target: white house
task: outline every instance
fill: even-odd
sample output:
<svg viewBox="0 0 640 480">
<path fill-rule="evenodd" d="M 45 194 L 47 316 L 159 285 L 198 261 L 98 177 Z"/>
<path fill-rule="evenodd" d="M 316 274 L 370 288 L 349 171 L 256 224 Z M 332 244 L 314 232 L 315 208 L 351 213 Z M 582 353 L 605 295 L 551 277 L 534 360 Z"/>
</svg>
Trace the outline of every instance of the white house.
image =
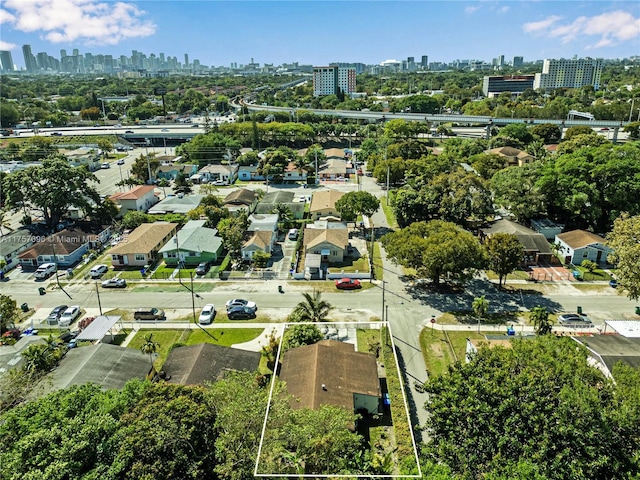
<svg viewBox="0 0 640 480">
<path fill-rule="evenodd" d="M 256 251 L 262 251 L 270 254 L 277 239 L 277 232 L 278 214 L 255 214 L 248 217 L 250 223 L 248 228 L 249 238 L 245 241 L 241 250 L 243 260 L 251 260 Z"/>
<path fill-rule="evenodd" d="M 110 199 L 120 206 L 120 214 L 123 215 L 129 211 L 139 211 L 146 212 L 154 205 L 159 202 L 159 198 L 155 194 L 155 186 L 151 185 L 139 185 L 125 192 L 119 192 L 110 196 Z"/>
<path fill-rule="evenodd" d="M 598 264 L 603 264 L 607 263 L 607 257 L 612 251 L 605 243 L 605 239 L 600 236 L 584 230 L 573 230 L 555 236 L 555 242 L 558 246 L 558 251 L 564 256 L 564 263 L 572 263 L 579 266 L 584 260 L 590 260 Z"/>
</svg>

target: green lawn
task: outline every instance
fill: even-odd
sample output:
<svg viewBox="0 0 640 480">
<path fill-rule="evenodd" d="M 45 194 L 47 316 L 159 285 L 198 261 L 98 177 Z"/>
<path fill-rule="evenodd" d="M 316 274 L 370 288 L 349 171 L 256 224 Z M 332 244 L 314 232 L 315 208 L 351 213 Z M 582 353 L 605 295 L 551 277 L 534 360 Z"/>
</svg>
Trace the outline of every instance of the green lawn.
<svg viewBox="0 0 640 480">
<path fill-rule="evenodd" d="M 420 338 L 420 342 L 427 371 L 429 376 L 438 376 L 447 372 L 448 366 L 454 363 L 456 357 L 458 361 L 464 362 L 466 349 L 466 339 L 479 340 L 484 338 L 483 332 L 466 331 L 460 332 L 451 331 L 447 332 L 426 327 L 421 331 Z M 455 353 L 455 359 L 452 352 L 452 348 Z"/>
<path fill-rule="evenodd" d="M 361 272 L 369 272 L 369 265 L 368 256 L 365 255 L 355 260 L 351 260 L 347 257 L 342 264 L 334 265 L 329 269 L 329 273 L 337 273 L 342 271 L 346 272 L 355 273 L 356 271 Z"/>
<path fill-rule="evenodd" d="M 507 280 L 527 280 L 529 277 L 528 273 L 522 270 L 517 270 L 505 276 Z M 486 270 L 485 273 L 488 279 L 493 280 L 498 280 L 499 276 L 494 272 L 490 270 Z"/>
<path fill-rule="evenodd" d="M 145 341 L 145 336 L 149 334 L 153 334 L 152 340 L 159 344 L 157 352 L 159 356 L 154 364 L 157 368 L 161 368 L 165 361 L 171 347 L 176 343 L 182 343 L 186 345 L 191 345 L 201 343 L 209 343 L 228 346 L 249 341 L 257 337 L 262 333 L 263 329 L 207 329 L 208 334 L 194 325 L 191 329 L 177 330 L 151 329 L 143 329 L 139 330 L 129 344 L 127 348 L 136 349 L 140 350 Z"/>
<path fill-rule="evenodd" d="M 387 205 L 387 198 L 388 197 L 384 196 L 380 198 L 380 203 L 386 218 L 388 226 L 391 228 L 398 228 L 398 224 L 393 209 L 391 205 Z M 389 197 L 393 196 L 393 193 L 389 192 Z"/>
</svg>

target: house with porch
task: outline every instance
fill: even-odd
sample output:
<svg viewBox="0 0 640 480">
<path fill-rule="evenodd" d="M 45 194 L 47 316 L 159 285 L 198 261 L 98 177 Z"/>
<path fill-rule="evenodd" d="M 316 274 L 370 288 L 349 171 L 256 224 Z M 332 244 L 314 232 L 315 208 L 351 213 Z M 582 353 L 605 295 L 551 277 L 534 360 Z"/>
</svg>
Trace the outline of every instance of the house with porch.
<svg viewBox="0 0 640 480">
<path fill-rule="evenodd" d="M 258 194 L 251 190 L 242 188 L 228 194 L 223 201 L 223 206 L 229 210 L 232 213 L 242 209 L 246 210 L 249 214 L 253 213 L 258 201 Z"/>
<path fill-rule="evenodd" d="M 198 171 L 197 175 L 200 175 L 199 183 L 204 183 L 219 182 L 225 185 L 232 185 L 238 177 L 238 165 L 209 164 L 205 166 Z"/>
<path fill-rule="evenodd" d="M 262 251 L 266 253 L 271 254 L 274 246 L 277 240 L 277 234 L 278 214 L 267 214 L 261 215 L 253 214 L 249 216 L 248 238 L 244 243 L 241 250 L 243 260 L 252 260 L 254 254 L 258 251 Z"/>
<path fill-rule="evenodd" d="M 315 344 L 289 349 L 283 359 L 279 378 L 286 383 L 287 392 L 293 397 L 291 407 L 295 409 L 307 408 L 317 409 L 324 405 L 331 405 L 344 408 L 351 412 L 366 412 L 370 414 L 378 414 L 381 406 L 381 391 L 375 355 L 356 351 L 354 345 L 336 340 L 322 340 Z"/>
<path fill-rule="evenodd" d="M 171 266 L 177 266 L 179 261 L 182 261 L 184 265 L 196 265 L 202 262 L 206 262 L 215 263 L 223 251 L 223 242 L 221 237 L 217 236 L 217 230 L 205 227 L 206 220 L 191 220 L 182 227 L 171 240 L 166 243 L 159 251 L 166 265 Z"/>
<path fill-rule="evenodd" d="M 305 255 L 320 255 L 320 259 L 321 263 L 330 265 L 343 262 L 348 252 L 349 242 L 349 234 L 345 224 L 338 222 L 321 222 L 313 225 L 307 225 L 304 230 L 303 247 Z"/>
<path fill-rule="evenodd" d="M 129 211 L 138 211 L 147 212 L 151 207 L 159 202 L 159 198 L 155 193 L 155 185 L 139 185 L 125 192 L 119 192 L 110 196 L 110 198 L 114 203 L 120 207 L 120 215 L 124 215 Z"/>
<path fill-rule="evenodd" d="M 132 232 L 125 236 L 119 244 L 112 248 L 110 252 L 112 266 L 116 269 L 130 267 L 143 267 L 151 264 L 160 257 L 159 251 L 171 238 L 175 234 L 178 224 L 165 222 L 143 223 Z"/>
<path fill-rule="evenodd" d="M 594 262 L 599 265 L 608 263 L 607 259 L 608 255 L 612 253 L 612 249 L 606 245 L 604 238 L 600 236 L 590 232 L 582 230 L 575 230 L 556 235 L 555 241 L 558 246 L 558 251 L 562 256 L 566 264 L 580 265 L 585 260 L 589 260 Z"/>
<path fill-rule="evenodd" d="M 161 164 L 158 168 L 155 176 L 159 179 L 171 180 L 175 180 L 179 173 L 183 174 L 187 179 L 198 172 L 198 165 L 196 164 L 168 163 L 166 164 Z"/>
<path fill-rule="evenodd" d="M 493 222 L 488 226 L 480 229 L 480 240 L 483 242 L 488 238 L 498 233 L 506 233 L 515 235 L 520 243 L 524 248 L 524 252 L 521 264 L 522 266 L 543 265 L 549 265 L 558 261 L 551 250 L 551 246 L 544 235 L 517 223 L 506 219 L 500 219 Z"/>
<path fill-rule="evenodd" d="M 46 263 L 56 263 L 59 269 L 72 267 L 78 263 L 89 250 L 99 248 L 107 242 L 111 234 L 110 226 L 103 226 L 88 224 L 71 228 L 62 230 L 46 237 L 19 254 L 19 261 L 24 271 L 35 271 L 39 265 Z"/>
</svg>

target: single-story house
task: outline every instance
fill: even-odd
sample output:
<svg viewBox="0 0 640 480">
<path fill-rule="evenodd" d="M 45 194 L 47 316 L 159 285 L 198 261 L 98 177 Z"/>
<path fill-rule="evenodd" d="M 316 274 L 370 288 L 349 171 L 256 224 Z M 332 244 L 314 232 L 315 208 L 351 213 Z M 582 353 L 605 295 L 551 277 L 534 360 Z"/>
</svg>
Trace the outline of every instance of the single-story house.
<svg viewBox="0 0 640 480">
<path fill-rule="evenodd" d="M 314 193 L 310 205 L 310 216 L 312 220 L 317 220 L 327 216 L 340 217 L 340 216 L 335 207 L 336 201 L 342 197 L 345 193 L 335 190 L 323 190 Z"/>
<path fill-rule="evenodd" d="M 244 243 L 241 250 L 242 258 L 246 260 L 251 260 L 256 251 L 261 251 L 270 254 L 277 240 L 277 234 L 278 214 L 267 214 L 261 215 L 253 214 L 249 216 L 248 238 Z"/>
<path fill-rule="evenodd" d="M 535 162 L 535 157 L 526 152 L 513 147 L 507 146 L 496 148 L 488 150 L 486 153 L 499 155 L 505 159 L 505 166 L 521 166 Z"/>
<path fill-rule="evenodd" d="M 125 192 L 119 192 L 110 196 L 110 199 L 115 203 L 120 206 L 120 214 L 123 215 L 129 211 L 140 211 L 147 212 L 151 207 L 159 202 L 159 198 L 155 193 L 155 186 L 151 185 L 139 185 Z"/>
<path fill-rule="evenodd" d="M 500 219 L 493 222 L 488 227 L 480 229 L 480 237 L 483 242 L 487 238 L 498 233 L 506 233 L 515 235 L 524 248 L 524 253 L 521 265 L 526 266 L 546 264 L 551 264 L 555 259 L 549 243 L 546 239 L 544 235 L 517 223 L 506 219 Z"/>
<path fill-rule="evenodd" d="M 612 378 L 613 367 L 619 362 L 637 369 L 640 368 L 640 338 L 636 337 L 627 337 L 619 335 L 592 335 L 588 337 L 572 337 L 573 340 L 587 348 L 589 352 L 589 357 L 590 363 L 604 372 L 607 377 Z"/>
<path fill-rule="evenodd" d="M 176 195 L 168 196 L 149 209 L 148 214 L 155 214 L 176 213 L 185 214 L 199 206 L 201 201 L 204 196 L 199 194 L 193 194 L 187 195 L 180 194 Z"/>
<path fill-rule="evenodd" d="M 343 226 L 346 228 L 318 228 L 313 225 L 307 226 L 304 231 L 303 247 L 306 255 L 313 254 L 321 255 L 321 261 L 325 263 L 333 264 L 342 262 L 347 252 L 349 244 L 349 235 L 346 225 L 336 222 L 333 226 Z"/>
<path fill-rule="evenodd" d="M 32 233 L 25 229 L 19 229 L 0 237 L 0 260 L 4 260 L 6 263 L 4 270 L 6 272 L 16 267 L 19 263 L 19 254 L 23 252 L 31 246 L 35 242 L 36 238 Z"/>
<path fill-rule="evenodd" d="M 209 164 L 200 169 L 197 174 L 201 176 L 200 183 L 216 182 L 217 181 L 222 182 L 226 185 L 229 185 L 235 182 L 238 177 L 238 165 Z"/>
<path fill-rule="evenodd" d="M 347 162 L 343 160 L 339 159 L 327 159 L 325 164 L 318 171 L 318 178 L 321 180 L 343 180 L 348 178 L 347 166 Z"/>
<path fill-rule="evenodd" d="M 598 264 L 606 264 L 608 255 L 613 252 L 605 243 L 605 239 L 600 236 L 590 232 L 582 230 L 574 230 L 557 235 L 556 234 L 555 241 L 558 246 L 558 250 L 564 257 L 564 262 L 579 265 L 585 260 L 590 260 Z"/>
<path fill-rule="evenodd" d="M 186 265 L 192 265 L 204 262 L 216 262 L 223 249 L 223 241 L 217 234 L 217 230 L 204 227 L 206 220 L 191 220 L 184 225 L 182 229 L 177 232 L 175 236 L 158 251 L 163 257 L 165 264 L 172 266 L 176 266 L 180 260 Z"/>
<path fill-rule="evenodd" d="M 252 190 L 241 188 L 230 193 L 224 198 L 223 205 L 232 213 L 241 209 L 245 209 L 249 214 L 253 212 L 258 200 L 258 194 Z"/>
<path fill-rule="evenodd" d="M 255 165 L 240 165 L 238 169 L 238 179 L 244 181 L 249 181 L 264 180 L 263 176 L 258 174 L 258 167 Z"/>
<path fill-rule="evenodd" d="M 160 248 L 166 244 L 175 233 L 177 228 L 178 224 L 165 222 L 143 223 L 132 232 L 122 239 L 120 243 L 112 248 L 110 252 L 112 265 L 115 268 L 120 268 L 132 266 L 143 267 L 152 263 L 158 258 Z"/>
<path fill-rule="evenodd" d="M 288 191 L 274 191 L 266 194 L 257 205 L 254 212 L 256 214 L 267 214 L 272 213 L 277 205 L 282 204 L 289 208 L 294 219 L 300 220 L 304 217 L 306 201 L 295 201 L 295 193 Z"/>
<path fill-rule="evenodd" d="M 160 165 L 157 170 L 155 176 L 160 179 L 171 180 L 175 180 L 178 174 L 181 173 L 188 178 L 197 173 L 198 171 L 198 164 L 190 164 L 170 163 Z"/>
<path fill-rule="evenodd" d="M 289 162 L 289 164 L 285 167 L 283 175 L 283 180 L 296 181 L 306 181 L 307 177 L 307 170 L 303 169 L 300 171 L 293 162 Z"/>
<path fill-rule="evenodd" d="M 65 149 L 58 151 L 65 156 L 71 166 L 77 167 L 78 166 L 86 166 L 91 171 L 95 171 L 99 169 L 101 164 L 100 149 L 88 147 L 83 147 L 75 149 Z"/>
<path fill-rule="evenodd" d="M 100 385 L 102 389 L 122 389 L 128 381 L 136 378 L 143 380 L 151 373 L 151 366 L 149 357 L 140 353 L 139 349 L 131 349 L 104 343 L 99 343 L 93 345 L 72 349 L 68 351 L 59 364 L 48 376 L 51 381 L 51 387 L 53 391 L 66 388 L 75 385 L 83 385 L 90 382 Z"/>
<path fill-rule="evenodd" d="M 173 348 L 168 355 L 160 374 L 168 383 L 186 385 L 196 385 L 208 382 L 215 382 L 223 378 L 228 371 L 257 371 L 261 356 L 260 352 L 253 352 L 207 343 L 193 345 Z"/>
<path fill-rule="evenodd" d="M 351 412 L 365 411 L 371 414 L 377 414 L 380 408 L 381 390 L 378 376 L 376 359 L 373 354 L 355 351 L 354 345 L 334 340 L 323 340 L 314 344 L 291 349 L 287 351 L 282 363 L 280 379 L 286 383 L 288 393 L 295 397 L 290 406 L 296 409 L 306 408 L 317 409 L 323 405 L 331 405 L 345 408 Z"/>
<path fill-rule="evenodd" d="M 44 263 L 56 263 L 59 268 L 67 268 L 76 265 L 90 249 L 98 248 L 107 242 L 111 234 L 111 230 L 109 226 L 90 225 L 89 224 L 63 230 L 48 236 L 30 247 L 19 255 L 20 263 L 24 271 L 33 271 L 40 265 Z"/>
</svg>

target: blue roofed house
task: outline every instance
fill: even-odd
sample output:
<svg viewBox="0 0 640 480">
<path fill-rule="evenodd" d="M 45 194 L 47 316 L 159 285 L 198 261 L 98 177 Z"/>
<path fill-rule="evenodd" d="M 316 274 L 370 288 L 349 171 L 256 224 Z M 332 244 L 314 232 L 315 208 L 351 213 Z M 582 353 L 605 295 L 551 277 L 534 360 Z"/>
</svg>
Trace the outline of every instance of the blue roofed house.
<svg viewBox="0 0 640 480">
<path fill-rule="evenodd" d="M 194 265 L 203 262 L 216 262 L 223 251 L 223 241 L 221 237 L 217 236 L 217 230 L 205 227 L 206 220 L 191 220 L 185 224 L 183 228 L 177 232 L 175 236 L 159 250 L 166 265 L 175 267 L 180 259 L 186 265 Z"/>
<path fill-rule="evenodd" d="M 188 178 L 197 173 L 199 168 L 197 164 L 168 163 L 159 166 L 156 172 L 156 177 L 159 179 L 171 180 L 175 180 L 178 174 L 181 173 Z"/>
</svg>

